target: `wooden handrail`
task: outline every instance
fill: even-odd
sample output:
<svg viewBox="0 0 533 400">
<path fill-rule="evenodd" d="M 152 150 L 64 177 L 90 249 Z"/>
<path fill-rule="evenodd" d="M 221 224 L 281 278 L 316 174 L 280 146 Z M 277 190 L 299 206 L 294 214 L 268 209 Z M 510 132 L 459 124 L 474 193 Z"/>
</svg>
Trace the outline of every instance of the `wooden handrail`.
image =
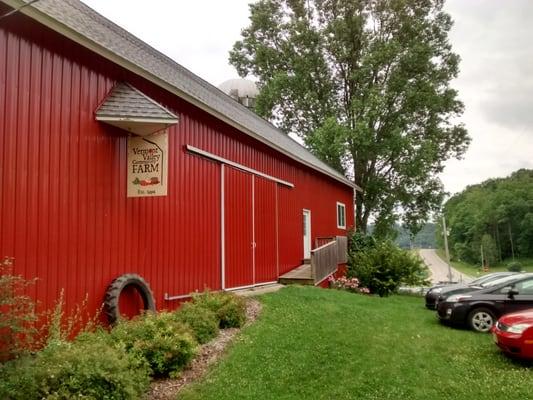
<svg viewBox="0 0 533 400">
<path fill-rule="evenodd" d="M 337 262 L 340 264 L 346 264 L 348 260 L 347 261 L 348 249 L 348 238 L 345 236 L 337 236 L 336 238 L 338 253 L 338 257 Z"/>
<path fill-rule="evenodd" d="M 338 264 L 343 264 L 347 263 L 347 253 L 348 241 L 346 236 L 338 236 L 334 237 L 318 237 L 315 241 L 317 247 L 311 251 L 311 272 L 315 282 L 315 284 L 320 282 L 328 276 L 335 272 L 337 269 Z M 324 240 L 328 238 L 327 242 L 318 246 L 320 240 Z"/>
<path fill-rule="evenodd" d="M 311 251 L 311 271 L 315 284 L 320 282 L 328 276 L 335 272 L 337 268 L 338 251 L 337 246 L 337 241 L 331 241 Z"/>
<path fill-rule="evenodd" d="M 323 245 L 332 241 L 334 241 L 337 239 L 333 236 L 328 236 L 330 237 L 316 237 L 315 240 L 315 248 L 321 247 Z"/>
</svg>

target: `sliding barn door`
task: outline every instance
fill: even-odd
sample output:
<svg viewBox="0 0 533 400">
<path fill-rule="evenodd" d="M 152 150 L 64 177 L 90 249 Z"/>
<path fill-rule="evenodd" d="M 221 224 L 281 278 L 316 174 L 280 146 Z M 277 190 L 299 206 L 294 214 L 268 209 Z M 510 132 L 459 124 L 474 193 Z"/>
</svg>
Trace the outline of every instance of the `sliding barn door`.
<svg viewBox="0 0 533 400">
<path fill-rule="evenodd" d="M 257 176 L 254 179 L 254 189 L 253 193 L 254 205 L 254 217 L 255 255 L 255 267 L 256 283 L 262 283 L 276 281 L 278 277 L 277 264 L 277 227 L 277 183 Z"/>
<path fill-rule="evenodd" d="M 253 175 L 231 167 L 225 166 L 224 171 L 224 240 L 224 252 L 225 288 L 231 288 L 252 285 L 254 281 L 253 258 L 253 220 L 252 185 Z"/>
</svg>

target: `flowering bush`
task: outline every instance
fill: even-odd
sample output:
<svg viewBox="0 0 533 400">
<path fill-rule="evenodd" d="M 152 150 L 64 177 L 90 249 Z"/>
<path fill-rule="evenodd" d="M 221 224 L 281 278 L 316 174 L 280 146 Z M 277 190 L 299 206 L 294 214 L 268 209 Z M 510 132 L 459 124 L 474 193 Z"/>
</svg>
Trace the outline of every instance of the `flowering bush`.
<svg viewBox="0 0 533 400">
<path fill-rule="evenodd" d="M 357 293 L 369 294 L 370 292 L 368 288 L 364 287 L 359 287 L 360 283 L 358 279 L 354 277 L 352 278 L 348 278 L 344 276 L 336 279 L 334 276 L 329 276 L 328 280 L 330 288 L 336 288 L 334 289 L 344 290 Z"/>
</svg>

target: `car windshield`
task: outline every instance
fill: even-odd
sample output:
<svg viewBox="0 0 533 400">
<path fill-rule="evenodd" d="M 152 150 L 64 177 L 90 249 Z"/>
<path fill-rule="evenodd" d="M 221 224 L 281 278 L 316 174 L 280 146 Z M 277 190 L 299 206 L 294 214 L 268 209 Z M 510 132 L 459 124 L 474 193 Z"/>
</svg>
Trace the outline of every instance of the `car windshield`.
<svg viewBox="0 0 533 400">
<path fill-rule="evenodd" d="M 478 277 L 480 278 L 475 279 L 468 284 L 470 286 L 478 286 L 484 283 L 493 279 L 498 279 L 503 277 L 500 275 L 493 276 L 492 274 L 488 274 L 490 275 L 485 275 Z"/>
<path fill-rule="evenodd" d="M 501 279 L 513 274 L 509 273 L 505 273 L 507 274 L 501 273 L 492 273 L 494 274 L 490 274 L 482 276 L 474 280 L 469 283 L 469 286 L 481 286 L 485 283 L 496 280 Z"/>
<path fill-rule="evenodd" d="M 497 285 L 502 284 L 513 281 L 524 276 L 523 274 L 517 274 L 515 275 L 507 276 L 502 278 L 483 283 L 483 284 L 480 285 L 485 288 L 488 287 L 496 286 Z"/>
</svg>

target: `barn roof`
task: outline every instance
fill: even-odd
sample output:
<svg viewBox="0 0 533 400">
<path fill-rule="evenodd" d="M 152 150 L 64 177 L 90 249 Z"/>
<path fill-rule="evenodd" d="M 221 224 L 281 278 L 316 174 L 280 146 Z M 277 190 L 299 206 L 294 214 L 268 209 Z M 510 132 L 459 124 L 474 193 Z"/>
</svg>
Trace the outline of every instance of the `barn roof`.
<svg viewBox="0 0 533 400">
<path fill-rule="evenodd" d="M 215 87 L 90 8 L 78 0 L 41 0 L 26 6 L 27 0 L 0 0 L 14 8 L 24 6 L 20 11 L 61 34 L 162 87 L 231 125 L 282 153 L 347 185 L 358 188 L 351 181 L 316 157 L 301 145 L 268 122 L 237 102 Z"/>
</svg>

